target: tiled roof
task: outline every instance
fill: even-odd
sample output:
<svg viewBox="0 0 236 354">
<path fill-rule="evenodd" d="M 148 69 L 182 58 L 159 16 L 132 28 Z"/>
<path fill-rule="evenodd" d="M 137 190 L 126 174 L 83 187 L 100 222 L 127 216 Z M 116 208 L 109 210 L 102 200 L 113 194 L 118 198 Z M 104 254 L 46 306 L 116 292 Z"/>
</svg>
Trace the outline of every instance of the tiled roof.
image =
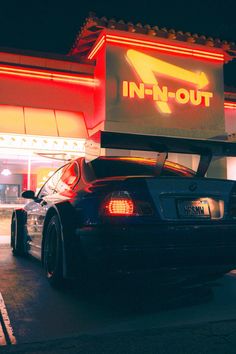
<svg viewBox="0 0 236 354">
<path fill-rule="evenodd" d="M 225 87 L 224 90 L 224 96 L 226 100 L 235 101 L 236 103 L 236 88 L 234 87 Z"/>
<path fill-rule="evenodd" d="M 230 86 L 225 86 L 224 89 L 226 93 L 234 93 L 232 94 L 236 95 L 236 87 Z"/>
<path fill-rule="evenodd" d="M 69 54 L 69 55 L 78 57 L 79 58 L 85 58 L 91 49 L 96 40 L 103 29 L 112 29 L 135 33 L 143 34 L 154 37 L 168 38 L 172 40 L 198 44 L 210 47 L 221 48 L 233 57 L 236 57 L 236 47 L 235 43 L 229 42 L 222 40 L 204 36 L 205 35 L 192 34 L 188 32 L 177 31 L 173 29 L 161 28 L 157 26 L 150 26 L 149 24 L 143 25 L 140 23 L 134 24 L 130 22 L 126 22 L 122 20 L 108 19 L 106 17 L 98 18 L 95 14 L 91 13 L 80 30 L 76 37 L 75 42 Z"/>
</svg>

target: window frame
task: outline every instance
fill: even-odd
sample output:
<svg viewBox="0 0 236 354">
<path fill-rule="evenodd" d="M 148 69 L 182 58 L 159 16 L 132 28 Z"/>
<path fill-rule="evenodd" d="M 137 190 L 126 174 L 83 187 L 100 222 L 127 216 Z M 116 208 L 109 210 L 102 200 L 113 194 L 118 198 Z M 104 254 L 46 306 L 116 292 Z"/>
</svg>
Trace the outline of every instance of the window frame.
<svg viewBox="0 0 236 354">
<path fill-rule="evenodd" d="M 81 169 L 79 164 L 77 160 L 72 160 L 74 161 L 69 162 L 67 167 L 64 172 L 61 176 L 56 186 L 56 192 L 58 193 L 62 193 L 67 190 L 73 190 L 78 183 L 81 177 Z M 62 179 L 63 175 L 65 175 L 67 171 L 72 165 L 76 165 L 78 171 L 77 176 L 75 180 L 71 186 L 70 185 L 66 185 L 70 188 L 67 189 L 63 189 L 59 190 L 57 188 L 59 184 Z M 66 184 L 65 182 L 62 183 Z M 65 164 L 64 166 L 66 166 Z"/>
<path fill-rule="evenodd" d="M 51 179 L 55 178 L 55 175 L 69 164 L 67 163 L 68 164 L 63 165 L 56 170 L 52 175 L 43 185 L 40 189 L 39 192 L 38 192 L 36 197 L 40 199 L 46 196 L 48 196 L 56 193 L 56 186 L 58 185 L 58 181 L 56 184 L 54 189 L 52 193 L 42 194 L 41 196 L 41 194 L 47 183 L 49 183 Z"/>
</svg>

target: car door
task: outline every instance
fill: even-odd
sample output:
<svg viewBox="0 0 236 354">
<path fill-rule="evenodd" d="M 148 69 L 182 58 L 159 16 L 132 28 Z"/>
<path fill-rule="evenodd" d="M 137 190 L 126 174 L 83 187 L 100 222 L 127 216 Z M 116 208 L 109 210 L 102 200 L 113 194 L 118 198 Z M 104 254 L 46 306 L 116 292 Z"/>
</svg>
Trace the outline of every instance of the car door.
<svg viewBox="0 0 236 354">
<path fill-rule="evenodd" d="M 41 259 L 41 249 L 42 237 L 43 225 L 46 213 L 49 207 L 55 202 L 57 193 L 56 187 L 61 176 L 66 169 L 67 169 L 68 165 L 65 165 L 58 170 L 48 179 L 39 192 L 36 199 L 31 202 L 27 204 L 25 208 L 27 212 L 27 227 L 28 237 L 29 253 L 35 257 Z"/>
<path fill-rule="evenodd" d="M 29 253 L 30 253 L 37 258 L 41 259 L 41 253 L 42 237 L 43 227 L 46 214 L 49 208 L 56 203 L 64 201 L 73 198 L 73 189 L 79 179 L 80 174 L 79 171 L 79 166 L 77 161 L 72 161 L 72 162 L 64 166 L 58 170 L 56 172 L 45 184 L 40 191 L 37 196 L 37 200 L 33 202 L 30 209 L 28 213 L 28 221 L 30 233 L 30 242 L 29 240 L 30 249 Z"/>
</svg>

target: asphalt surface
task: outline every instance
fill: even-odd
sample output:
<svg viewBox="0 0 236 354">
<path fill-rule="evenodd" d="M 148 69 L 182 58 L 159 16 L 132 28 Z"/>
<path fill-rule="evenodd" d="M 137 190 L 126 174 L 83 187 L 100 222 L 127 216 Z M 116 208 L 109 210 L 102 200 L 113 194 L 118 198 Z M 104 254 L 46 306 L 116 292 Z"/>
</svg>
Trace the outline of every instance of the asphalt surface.
<svg viewBox="0 0 236 354">
<path fill-rule="evenodd" d="M 114 280 L 109 282 L 95 282 L 86 289 L 81 288 L 80 284 L 71 284 L 63 291 L 58 291 L 51 289 L 44 277 L 40 264 L 30 258 L 24 259 L 13 257 L 8 245 L 0 245 L 0 291 L 6 307 L 16 341 L 16 345 L 0 346 L 0 353 L 95 353 L 228 353 L 236 353 L 236 273 L 232 272 L 221 279 L 205 286 L 191 287 L 170 287 L 160 290 L 154 279 L 149 278 L 137 279 Z"/>
<path fill-rule="evenodd" d="M 193 326 L 164 329 L 143 331 L 117 332 L 116 334 L 108 334 L 96 336 L 88 335 L 82 335 L 75 338 L 70 338 L 16 346 L 8 348 L 4 348 L 0 349 L 0 353 L 36 354 L 40 353 L 61 354 L 75 354 L 79 353 L 94 354 L 106 354 L 110 353 L 117 354 L 145 354 L 143 353 L 154 354 L 160 353 L 167 354 L 176 354 L 174 353 L 187 354 L 211 353 L 220 354 L 235 354 L 236 342 L 236 322 L 219 322 L 217 323 L 212 323 L 199 326 Z"/>
</svg>

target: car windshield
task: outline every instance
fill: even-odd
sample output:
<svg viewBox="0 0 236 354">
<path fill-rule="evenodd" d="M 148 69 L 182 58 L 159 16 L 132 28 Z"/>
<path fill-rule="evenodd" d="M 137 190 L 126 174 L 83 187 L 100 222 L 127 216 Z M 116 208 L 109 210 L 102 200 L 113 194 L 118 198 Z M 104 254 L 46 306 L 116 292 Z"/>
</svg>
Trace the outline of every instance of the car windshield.
<svg viewBox="0 0 236 354">
<path fill-rule="evenodd" d="M 130 176 L 155 176 L 156 160 L 151 158 L 133 157 L 100 157 L 88 163 L 85 163 L 85 171 L 87 179 L 91 180 L 95 178 L 98 179 L 113 177 Z M 194 171 L 186 167 L 170 161 L 166 161 L 163 168 L 161 172 L 161 176 L 169 176 L 192 177 L 196 174 Z"/>
</svg>

